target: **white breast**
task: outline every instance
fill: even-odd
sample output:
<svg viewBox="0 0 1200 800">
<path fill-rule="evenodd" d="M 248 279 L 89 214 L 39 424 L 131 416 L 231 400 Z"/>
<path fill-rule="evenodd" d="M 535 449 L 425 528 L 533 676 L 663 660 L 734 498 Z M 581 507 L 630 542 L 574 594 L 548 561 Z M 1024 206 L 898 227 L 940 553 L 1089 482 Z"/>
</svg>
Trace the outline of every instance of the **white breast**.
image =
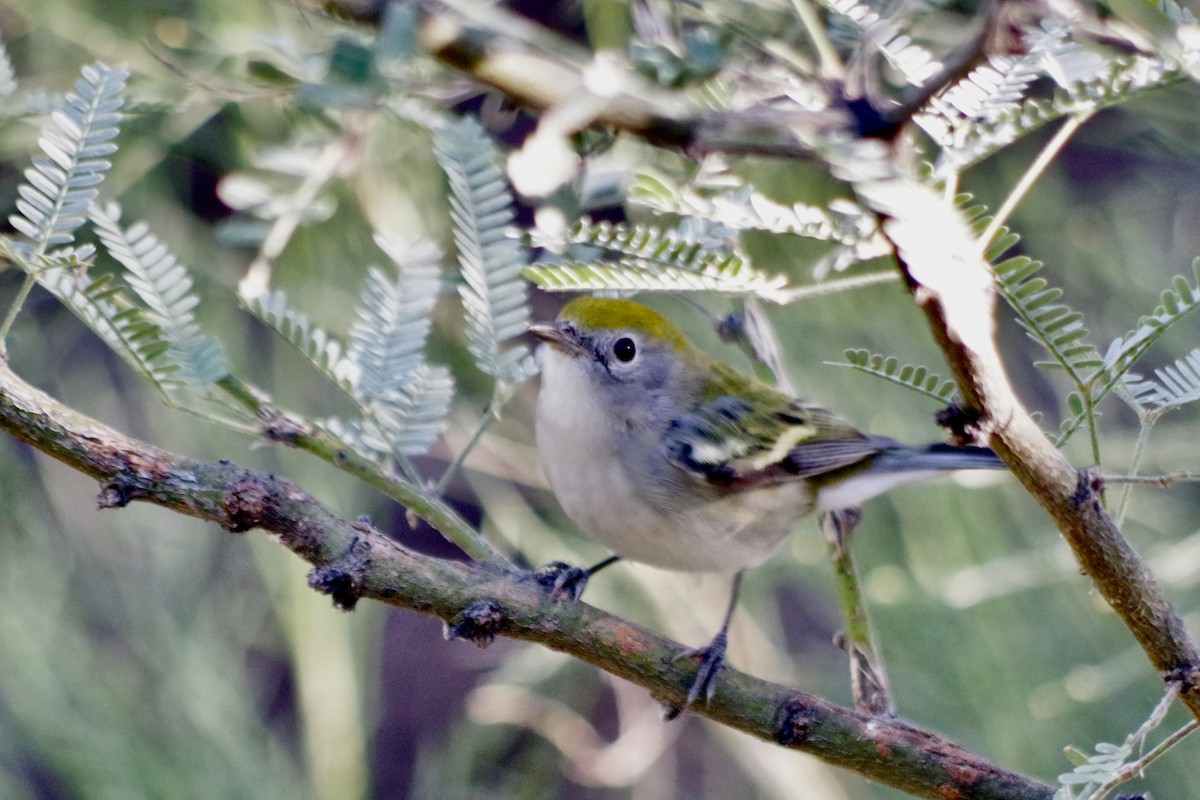
<svg viewBox="0 0 1200 800">
<path fill-rule="evenodd" d="M 615 415 L 597 405 L 581 363 L 546 346 L 542 350 L 543 381 L 537 417 L 537 435 L 540 458 L 549 483 L 568 516 L 583 531 L 625 558 L 671 569 L 699 571 L 731 571 L 755 566 L 773 555 L 798 519 L 813 511 L 813 498 L 802 481 L 747 492 L 697 491 L 698 501 L 672 509 L 652 499 L 653 495 L 625 465 L 626 460 L 618 449 L 626 435 Z M 664 458 L 660 465 L 664 475 L 677 468 Z M 686 480 L 698 480 L 680 472 L 672 476 Z"/>
</svg>

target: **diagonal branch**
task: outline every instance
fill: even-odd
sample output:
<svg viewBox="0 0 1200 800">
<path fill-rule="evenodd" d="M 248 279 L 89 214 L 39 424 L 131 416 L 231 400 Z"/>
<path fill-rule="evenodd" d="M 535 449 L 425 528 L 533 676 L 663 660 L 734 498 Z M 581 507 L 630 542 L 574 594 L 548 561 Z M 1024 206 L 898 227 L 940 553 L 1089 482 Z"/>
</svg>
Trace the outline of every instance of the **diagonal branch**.
<svg viewBox="0 0 1200 800">
<path fill-rule="evenodd" d="M 973 246 L 974 240 L 957 213 L 927 202 L 927 192 L 902 175 L 895 156 L 878 142 L 862 138 L 839 145 L 830 131 L 853 132 L 853 122 L 845 111 L 786 113 L 776 109 L 710 113 L 684 104 L 679 97 L 612 70 L 595 124 L 610 125 L 652 143 L 697 152 L 718 152 L 825 160 L 835 175 L 851 183 L 885 223 L 901 269 L 952 369 L 964 398 L 965 414 L 1052 518 L 1102 595 L 1134 635 L 1165 682 L 1182 686 L 1180 698 L 1200 720 L 1200 651 L 1146 566 L 1102 506 L 1102 482 L 1092 473 L 1077 471 L 1042 433 L 1014 393 L 993 339 L 992 274 Z M 417 0 L 423 16 L 419 34 L 422 46 L 434 57 L 534 108 L 552 108 L 579 92 L 597 91 L 590 54 L 496 6 L 470 7 L 458 0 Z M 977 58 L 1002 19 L 990 5 L 983 34 L 925 90 L 931 93 Z M 902 199 L 916 199 L 915 206 L 905 207 Z M 909 251 L 914 244 L 921 253 L 915 259 Z M 936 229 L 943 220 L 951 229 Z M 949 232 L 957 242 L 945 243 Z"/>
<path fill-rule="evenodd" d="M 517 103 L 536 109 L 550 109 L 589 93 L 597 98 L 594 124 L 629 132 L 651 143 L 696 152 L 717 152 L 811 159 L 814 149 L 800 132 L 810 135 L 848 129 L 854 124 L 849 114 L 838 110 L 819 111 L 770 109 L 735 111 L 711 111 L 688 102 L 680 94 L 653 87 L 628 68 L 617 63 L 594 59 L 589 52 L 495 5 L 455 4 L 457 14 L 446 10 L 442 3 L 418 2 L 422 15 L 419 31 L 420 44 L 431 56 L 502 92 Z"/>
<path fill-rule="evenodd" d="M 916 302 L 925 313 L 934 338 L 943 351 L 963 396 L 963 426 L 987 441 L 1036 500 L 1046 509 L 1096 588 L 1136 638 L 1165 684 L 1180 686 L 1180 700 L 1200 720 L 1200 650 L 1146 565 L 1103 506 L 1103 482 L 1097 472 L 1076 470 L 1034 422 L 1012 387 L 995 341 L 993 276 L 959 212 L 930 197 L 929 192 L 896 179 L 860 186 L 877 210 L 890 218 L 883 225 Z"/>
<path fill-rule="evenodd" d="M 536 642 L 576 657 L 637 684 L 669 704 L 679 703 L 696 667 L 678 656 L 685 647 L 585 604 L 554 601 L 531 579 L 482 562 L 457 562 L 425 556 L 402 547 L 365 524 L 342 519 L 290 481 L 225 462 L 211 463 L 181 457 L 135 440 L 79 414 L 30 386 L 0 363 L 0 429 L 102 483 L 99 506 L 114 509 L 137 499 L 216 523 L 233 533 L 260 528 L 277 535 L 282 544 L 315 566 L 309 581 L 346 609 L 364 597 L 439 617 L 447 623 L 447 635 L 486 645 L 497 635 Z M 718 691 L 709 706 L 693 708 L 697 713 L 755 736 L 797 749 L 920 797 L 1025 800 L 1050 800 L 1051 787 L 998 767 L 943 738 L 890 717 L 873 717 L 726 668 Z"/>
</svg>

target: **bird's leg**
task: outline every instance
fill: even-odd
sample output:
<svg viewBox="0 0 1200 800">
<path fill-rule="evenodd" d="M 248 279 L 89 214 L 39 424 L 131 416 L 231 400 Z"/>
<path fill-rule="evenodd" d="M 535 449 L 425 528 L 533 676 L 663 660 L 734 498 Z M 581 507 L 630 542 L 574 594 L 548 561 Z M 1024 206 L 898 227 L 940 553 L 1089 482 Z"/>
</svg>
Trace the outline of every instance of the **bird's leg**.
<svg viewBox="0 0 1200 800">
<path fill-rule="evenodd" d="M 589 580 L 594 574 L 619 560 L 620 556 L 612 555 L 588 568 L 575 567 L 560 561 L 551 562 L 538 568 L 533 574 L 537 583 L 548 592 L 552 599 L 564 599 L 579 600 Z"/>
<path fill-rule="evenodd" d="M 699 660 L 699 668 L 682 706 L 668 708 L 664 718 L 673 720 L 690 707 L 703 695 L 707 703 L 714 691 L 718 674 L 724 662 L 724 658 L 728 643 L 728 632 L 738 599 L 743 572 L 739 571 L 734 576 L 730 600 L 719 631 L 707 646 L 686 651 L 675 657 L 674 661 L 683 658 L 694 658 Z"/>
</svg>

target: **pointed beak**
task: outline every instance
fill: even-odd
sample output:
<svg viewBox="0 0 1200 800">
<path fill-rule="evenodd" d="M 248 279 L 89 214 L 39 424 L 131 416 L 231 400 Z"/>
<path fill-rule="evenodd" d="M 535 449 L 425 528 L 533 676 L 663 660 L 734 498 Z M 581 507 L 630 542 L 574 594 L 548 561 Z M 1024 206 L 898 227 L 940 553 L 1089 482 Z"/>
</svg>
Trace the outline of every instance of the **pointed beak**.
<svg viewBox="0 0 1200 800">
<path fill-rule="evenodd" d="M 573 328 L 569 324 L 559 321 L 549 323 L 539 323 L 530 326 L 528 330 L 533 336 L 549 345 L 563 354 L 576 357 L 585 355 L 587 351 L 580 342 Z"/>
</svg>

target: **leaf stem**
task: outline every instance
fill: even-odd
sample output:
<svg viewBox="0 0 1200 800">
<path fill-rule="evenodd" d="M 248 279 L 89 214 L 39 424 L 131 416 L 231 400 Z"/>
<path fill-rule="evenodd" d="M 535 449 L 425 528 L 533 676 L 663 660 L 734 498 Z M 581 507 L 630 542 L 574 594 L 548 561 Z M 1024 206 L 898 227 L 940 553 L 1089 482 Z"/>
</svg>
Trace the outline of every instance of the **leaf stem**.
<svg viewBox="0 0 1200 800">
<path fill-rule="evenodd" d="M 979 239 L 980 244 L 985 247 L 989 244 L 1036 181 L 1043 173 L 1069 139 L 1093 114 L 1093 110 L 1086 111 L 1069 117 L 1046 144 L 1005 199 L 1001 206 Z"/>
<path fill-rule="evenodd" d="M 1123 768 L 1109 781 L 1098 789 L 1092 800 L 1102 800 L 1110 791 L 1133 777 L 1147 766 L 1200 727 L 1200 721 L 1193 719 L 1169 736 L 1138 760 L 1127 765 Z"/>
<path fill-rule="evenodd" d="M 821 520 L 821 528 L 826 540 L 829 558 L 834 569 L 838 596 L 843 618 L 842 646 L 849 658 L 853 694 L 856 710 L 878 716 L 890 716 L 894 714 L 894 707 L 884 670 L 876 655 L 861 586 L 849 547 L 849 541 L 861 515 L 859 509 L 847 509 L 826 513 Z"/>
<path fill-rule="evenodd" d="M 1129 471 L 1129 478 L 1137 478 L 1149 436 L 1154 423 L 1154 418 L 1146 414 L 1140 421 L 1139 431 L 1131 461 Z M 1124 481 L 1121 495 L 1114 516 L 1117 525 L 1122 527 L 1135 480 Z"/>
<path fill-rule="evenodd" d="M 1195 482 L 1200 481 L 1200 472 L 1192 471 L 1181 471 L 1157 475 L 1103 475 L 1104 483 L 1121 484 L 1133 484 L 1153 486 L 1161 488 L 1166 488 L 1177 482 Z"/>
<path fill-rule="evenodd" d="M 17 295 L 14 299 L 0 329 L 0 359 L 7 359 L 7 337 L 16 318 L 33 287 L 36 282 L 36 273 L 28 272 Z"/>
<path fill-rule="evenodd" d="M 1134 762 L 1125 764 L 1115 771 L 1109 779 L 1084 800 L 1101 800 L 1115 788 L 1143 771 L 1147 766 L 1185 738 L 1200 726 L 1200 720 L 1192 719 Z M 1126 740 L 1127 745 L 1136 744 L 1140 747 L 1150 732 L 1161 724 L 1171 706 L 1178 697 L 1180 685 L 1176 682 L 1168 685 L 1167 692 L 1146 721 L 1132 734 Z"/>
<path fill-rule="evenodd" d="M 462 447 L 434 486 L 433 491 L 439 495 L 443 493 L 452 478 L 461 468 L 466 458 L 475 447 L 493 422 L 498 419 L 499 410 L 494 397 L 493 402 L 489 404 L 485 414 L 476 427 L 466 444 Z"/>
<path fill-rule="evenodd" d="M 356 477 L 401 504 L 432 527 L 471 558 L 513 571 L 517 568 L 464 520 L 441 498 L 357 453 L 335 437 L 306 421 L 275 407 L 264 393 L 227 374 L 216 383 L 262 420 L 267 438 L 306 451 Z"/>
<path fill-rule="evenodd" d="M 822 78 L 842 80 L 845 74 L 845 69 L 818 13 L 809 0 L 792 0 L 792 7 L 803 26 L 820 60 Z"/>
<path fill-rule="evenodd" d="M 824 281 L 815 284 L 793 287 L 780 291 L 781 303 L 786 304 L 798 301 L 813 299 L 876 285 L 895 282 L 900 279 L 900 274 L 894 270 L 886 270 Z"/>
</svg>

